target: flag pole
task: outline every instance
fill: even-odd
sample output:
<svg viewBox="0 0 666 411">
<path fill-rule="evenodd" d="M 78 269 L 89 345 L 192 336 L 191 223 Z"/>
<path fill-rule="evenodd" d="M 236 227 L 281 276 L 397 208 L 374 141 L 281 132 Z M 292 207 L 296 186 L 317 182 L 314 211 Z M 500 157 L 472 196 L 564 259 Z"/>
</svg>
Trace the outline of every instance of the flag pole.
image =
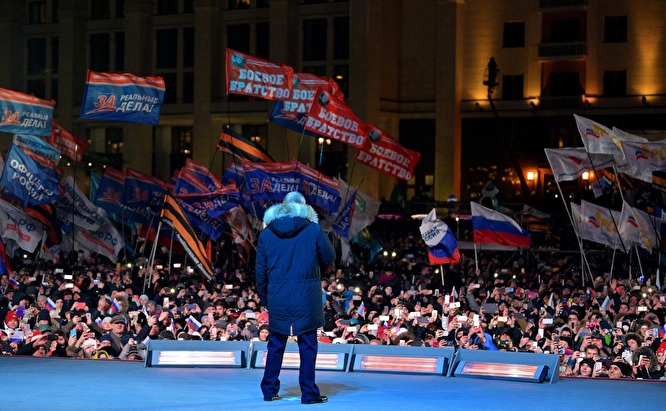
<svg viewBox="0 0 666 411">
<path fill-rule="evenodd" d="M 161 229 L 162 221 L 160 220 L 156 234 L 155 240 L 153 246 L 149 259 L 148 266 L 148 274 L 144 280 L 144 287 L 143 292 L 145 293 L 150 284 L 152 280 L 153 272 L 153 265 L 157 247 L 158 243 L 157 239 L 159 235 Z"/>
<path fill-rule="evenodd" d="M 442 263 L 441 265 L 440 263 L 441 280 L 442 286 L 442 290 L 444 289 L 445 281 L 444 271 Z"/>
<path fill-rule="evenodd" d="M 641 275 L 642 276 L 644 276 L 644 273 L 641 261 L 639 254 L 639 251 L 637 246 L 634 246 L 634 251 L 635 249 L 636 256 L 638 263 Z"/>
<path fill-rule="evenodd" d="M 554 178 L 555 181 L 566 212 L 574 229 L 579 247 L 581 255 L 581 276 L 582 286 L 585 282 L 585 265 L 587 268 L 591 281 L 594 282 L 594 281 L 590 267 L 585 255 L 582 240 L 579 233 L 578 228 L 578 224 L 575 222 L 567 204 L 560 185 L 558 179 Z"/>
<path fill-rule="evenodd" d="M 173 241 L 175 230 L 172 230 L 170 240 L 169 251 L 168 264 L 169 270 L 169 274 L 171 274 L 172 265 L 171 267 L 172 257 Z"/>
<path fill-rule="evenodd" d="M 477 272 L 479 271 L 478 258 L 477 245 L 476 243 L 473 243 L 474 245 L 475 264 L 475 266 Z"/>
</svg>

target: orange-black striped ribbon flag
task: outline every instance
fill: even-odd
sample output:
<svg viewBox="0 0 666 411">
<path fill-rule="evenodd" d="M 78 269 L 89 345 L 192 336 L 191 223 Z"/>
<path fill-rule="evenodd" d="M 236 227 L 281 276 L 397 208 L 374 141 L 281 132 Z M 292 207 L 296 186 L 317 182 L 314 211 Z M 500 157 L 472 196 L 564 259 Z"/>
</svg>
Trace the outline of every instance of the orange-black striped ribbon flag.
<svg viewBox="0 0 666 411">
<path fill-rule="evenodd" d="M 196 234 L 180 206 L 174 197 L 167 193 L 164 200 L 164 206 L 161 213 L 161 221 L 173 228 L 177 238 L 198 269 L 206 276 L 208 280 L 212 280 L 214 274 L 211 263 L 207 257 L 206 248 Z"/>
<path fill-rule="evenodd" d="M 258 163 L 267 162 L 271 163 L 275 162 L 265 149 L 258 144 L 236 132 L 227 126 L 221 135 L 217 148 L 218 149 L 235 156 L 246 162 Z"/>
</svg>

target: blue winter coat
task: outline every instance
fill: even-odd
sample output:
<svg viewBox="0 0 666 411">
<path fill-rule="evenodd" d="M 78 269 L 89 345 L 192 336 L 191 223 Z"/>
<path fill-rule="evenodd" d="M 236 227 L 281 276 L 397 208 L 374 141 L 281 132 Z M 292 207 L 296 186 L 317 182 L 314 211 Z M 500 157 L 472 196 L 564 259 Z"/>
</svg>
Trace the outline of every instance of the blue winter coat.
<svg viewBox="0 0 666 411">
<path fill-rule="evenodd" d="M 308 205 L 293 203 L 280 203 L 271 207 L 266 211 L 264 219 L 264 229 L 259 237 L 255 270 L 258 294 L 261 299 L 261 304 L 269 310 L 269 324 L 271 331 L 286 335 L 298 335 L 313 331 L 323 326 L 324 322 L 320 273 L 322 269 L 335 261 L 335 251 L 325 233 L 318 224 L 318 218 L 314 210 Z"/>
</svg>

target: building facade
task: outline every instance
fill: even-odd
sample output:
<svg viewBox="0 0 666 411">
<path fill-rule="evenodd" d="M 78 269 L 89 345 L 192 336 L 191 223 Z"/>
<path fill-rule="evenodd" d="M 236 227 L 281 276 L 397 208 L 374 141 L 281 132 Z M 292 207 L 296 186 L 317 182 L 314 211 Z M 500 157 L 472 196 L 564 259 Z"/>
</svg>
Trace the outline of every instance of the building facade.
<svg viewBox="0 0 666 411">
<path fill-rule="evenodd" d="M 9 56 L 0 68 L 0 86 L 57 101 L 55 116 L 59 124 L 92 142 L 88 162 L 80 166 L 97 171 L 104 164 L 134 168 L 168 181 L 188 156 L 206 165 L 220 177 L 229 158 L 214 149 L 226 123 L 264 146 L 278 162 L 296 158 L 333 176 L 340 175 L 375 198 L 389 197 L 397 184 L 406 190 L 406 197 L 445 201 L 450 194 L 462 200 L 478 199 L 486 181 L 495 181 L 504 200 L 549 204 L 549 169 L 542 148 L 581 146 L 573 118 L 573 113 L 655 140 L 665 138 L 666 82 L 661 72 L 666 62 L 665 0 L 125 0 L 4 0 L 5 12 L 0 17 L 0 55 Z M 395 137 L 404 146 L 422 154 L 414 179 L 403 183 L 354 162 L 355 150 L 341 144 L 299 135 L 266 121 L 273 102 L 225 94 L 225 52 L 227 48 L 292 66 L 296 72 L 307 72 L 336 79 L 346 96 L 346 101 L 360 119 L 374 124 Z M 87 70 L 163 76 L 168 87 L 158 126 L 78 120 Z M 487 67 L 492 56 L 498 67 L 497 75 Z M 9 137 L 0 140 L 5 153 Z"/>
</svg>

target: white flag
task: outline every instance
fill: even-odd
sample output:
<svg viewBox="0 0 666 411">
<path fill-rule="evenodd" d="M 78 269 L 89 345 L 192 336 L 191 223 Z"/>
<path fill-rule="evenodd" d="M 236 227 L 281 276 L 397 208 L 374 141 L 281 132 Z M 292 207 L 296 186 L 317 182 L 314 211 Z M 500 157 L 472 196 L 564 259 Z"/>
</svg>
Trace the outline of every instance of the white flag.
<svg viewBox="0 0 666 411">
<path fill-rule="evenodd" d="M 72 176 L 68 176 L 60 184 L 62 194 L 59 200 L 56 204 L 56 214 L 59 221 L 61 221 L 61 226 L 72 223 L 78 227 L 84 228 L 90 230 L 97 230 L 106 223 L 106 212 L 101 208 L 94 205 L 78 187 L 74 181 Z"/>
<path fill-rule="evenodd" d="M 565 181 L 574 180 L 581 176 L 586 171 L 600 170 L 609 167 L 615 164 L 614 157 L 608 154 L 590 154 L 582 147 L 578 148 L 568 148 L 556 149 L 546 148 L 545 151 L 556 181 Z"/>
<path fill-rule="evenodd" d="M 620 154 L 620 149 L 613 140 L 611 130 L 601 124 L 589 119 L 574 114 L 575 119 L 578 130 L 586 150 L 590 153 L 609 154 Z"/>
<path fill-rule="evenodd" d="M 15 241 L 19 247 L 31 253 L 34 252 L 38 245 L 44 235 L 44 231 L 41 224 L 30 216 L 26 215 L 24 211 L 1 199 L 0 200 L 0 226 L 1 230 L 0 234 L 3 239 L 10 239 Z"/>
<path fill-rule="evenodd" d="M 643 248 L 647 250 L 651 250 L 657 246 L 657 237 L 656 233 L 657 227 L 657 221 L 646 213 L 640 210 L 635 208 L 624 202 L 619 225 L 619 232 L 622 239 L 628 242 L 632 242 L 638 244 Z"/>
<path fill-rule="evenodd" d="M 88 230 L 80 228 L 75 230 L 74 238 L 75 242 L 74 247 L 84 249 L 90 252 L 94 252 L 104 256 L 114 263 L 117 261 L 117 256 L 124 245 L 123 238 L 108 219 L 106 224 L 102 226 L 97 230 Z"/>
<path fill-rule="evenodd" d="M 356 202 L 353 213 L 350 227 L 349 228 L 348 238 L 353 238 L 365 228 L 374 222 L 379 211 L 380 201 L 376 200 L 357 189 L 356 196 Z M 337 212 L 333 214 L 323 216 L 327 223 L 333 224 L 338 214 L 342 211 L 346 204 L 349 196 L 353 195 L 355 190 L 349 186 L 342 178 L 336 178 L 340 185 L 340 195 L 341 199 L 340 206 Z"/>
<path fill-rule="evenodd" d="M 579 226 L 580 230 L 579 234 L 580 238 L 598 243 L 607 245 L 613 248 L 622 250 L 626 252 L 623 248 L 623 244 L 617 230 L 616 224 L 619 224 L 621 213 L 607 208 L 598 206 L 587 201 L 581 200 L 581 221 Z"/>
<path fill-rule="evenodd" d="M 666 139 L 655 142 L 635 142 L 625 141 L 622 145 L 622 151 L 624 155 L 624 159 L 627 164 L 627 168 L 622 170 L 622 172 L 640 180 L 650 183 L 652 182 L 652 172 L 666 168 Z"/>
</svg>

